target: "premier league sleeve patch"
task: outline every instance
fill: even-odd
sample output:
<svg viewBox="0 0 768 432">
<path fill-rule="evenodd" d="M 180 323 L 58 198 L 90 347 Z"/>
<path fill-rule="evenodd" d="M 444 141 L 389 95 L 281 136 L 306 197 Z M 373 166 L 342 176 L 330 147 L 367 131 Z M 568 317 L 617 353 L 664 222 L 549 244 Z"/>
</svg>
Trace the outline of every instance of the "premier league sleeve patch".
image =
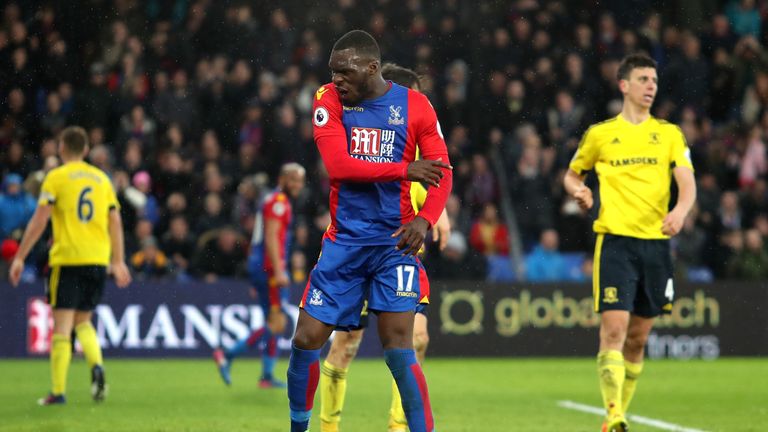
<svg viewBox="0 0 768 432">
<path fill-rule="evenodd" d="M 325 107 L 320 106 L 315 109 L 313 117 L 313 121 L 316 127 L 321 127 L 328 123 L 329 117 L 329 113 Z"/>
</svg>

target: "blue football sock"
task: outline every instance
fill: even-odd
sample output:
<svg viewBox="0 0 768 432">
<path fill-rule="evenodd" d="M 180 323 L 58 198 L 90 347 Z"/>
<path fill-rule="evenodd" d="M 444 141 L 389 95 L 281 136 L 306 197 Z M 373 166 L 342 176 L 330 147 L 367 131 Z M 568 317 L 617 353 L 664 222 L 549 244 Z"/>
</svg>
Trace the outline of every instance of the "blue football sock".
<svg viewBox="0 0 768 432">
<path fill-rule="evenodd" d="M 271 331 L 266 327 L 262 340 L 264 341 L 262 355 L 262 378 L 271 380 L 273 378 L 273 374 L 277 358 L 277 337 L 272 335 Z"/>
<path fill-rule="evenodd" d="M 308 428 L 310 416 L 319 379 L 319 364 L 320 350 L 303 350 L 293 346 L 289 362 L 289 366 L 287 374 L 289 406 L 290 406 L 291 428 L 291 432 L 305 432 Z"/>
<path fill-rule="evenodd" d="M 410 431 L 415 432 L 433 432 L 434 425 L 426 382 L 420 366 L 417 361 L 414 350 L 410 349 L 391 349 L 385 351 L 385 360 L 397 384 L 401 397 L 404 410 Z"/>
<path fill-rule="evenodd" d="M 291 409 L 291 432 L 307 432 L 309 429 L 309 424 L 311 413 L 310 411 L 305 411 L 295 412 Z"/>
</svg>

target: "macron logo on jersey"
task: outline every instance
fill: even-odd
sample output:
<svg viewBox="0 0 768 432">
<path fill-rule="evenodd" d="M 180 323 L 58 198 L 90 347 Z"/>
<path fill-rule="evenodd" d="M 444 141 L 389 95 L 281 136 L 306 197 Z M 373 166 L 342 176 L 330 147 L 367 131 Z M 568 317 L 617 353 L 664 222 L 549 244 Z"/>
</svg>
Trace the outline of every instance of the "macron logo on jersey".
<svg viewBox="0 0 768 432">
<path fill-rule="evenodd" d="M 373 162 L 392 162 L 394 148 L 395 134 L 395 130 L 384 130 L 376 128 L 371 128 L 351 127 L 351 143 L 350 154 L 360 159 Z"/>
</svg>

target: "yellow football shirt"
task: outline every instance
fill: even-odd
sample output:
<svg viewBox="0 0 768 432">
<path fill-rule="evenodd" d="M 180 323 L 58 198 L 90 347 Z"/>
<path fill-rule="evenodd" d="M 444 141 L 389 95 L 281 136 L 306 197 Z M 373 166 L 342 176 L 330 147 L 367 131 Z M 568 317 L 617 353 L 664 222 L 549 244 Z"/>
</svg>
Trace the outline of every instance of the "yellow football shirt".
<svg viewBox="0 0 768 432">
<path fill-rule="evenodd" d="M 690 158 L 690 153 L 681 130 L 676 125 L 651 117 L 636 126 L 619 115 L 614 118 L 591 126 L 585 133 L 577 151 L 570 164 L 570 169 L 579 174 L 594 169 L 598 175 L 600 203 L 599 215 L 593 226 L 594 232 L 648 239 L 664 239 L 670 238 L 662 233 L 662 222 L 668 211 L 673 168 L 677 166 L 693 168 Z"/>
<path fill-rule="evenodd" d="M 50 266 L 67 265 L 109 265 L 111 250 L 108 222 L 110 208 L 120 208 L 111 181 L 103 171 L 85 162 L 78 161 L 67 163 L 49 172 L 43 181 L 38 205 L 52 205 L 53 244 L 49 253 L 49 262 Z"/>
<path fill-rule="evenodd" d="M 427 189 L 419 182 L 412 182 L 410 190 L 411 202 L 414 209 L 417 213 L 421 210 L 426 200 L 427 193 Z"/>
</svg>

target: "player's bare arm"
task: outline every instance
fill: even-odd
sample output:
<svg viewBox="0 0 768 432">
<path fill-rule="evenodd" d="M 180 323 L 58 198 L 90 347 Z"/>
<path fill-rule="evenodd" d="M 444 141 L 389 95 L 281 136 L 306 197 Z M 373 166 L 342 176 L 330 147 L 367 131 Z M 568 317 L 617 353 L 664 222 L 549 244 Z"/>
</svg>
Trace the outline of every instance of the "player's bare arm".
<svg viewBox="0 0 768 432">
<path fill-rule="evenodd" d="M 52 211 L 51 205 L 38 205 L 32 217 L 28 223 L 18 250 L 12 262 L 9 272 L 9 278 L 12 286 L 17 286 L 24 268 L 24 262 L 30 251 L 34 245 L 39 239 L 44 231 L 50 218 Z"/>
<path fill-rule="evenodd" d="M 115 279 L 116 283 L 119 288 L 125 288 L 131 281 L 131 276 L 126 264 L 124 254 L 124 241 L 122 220 L 119 212 L 115 207 L 109 211 L 109 231 L 112 254 L 110 267 Z"/>
<path fill-rule="evenodd" d="M 670 236 L 676 235 L 681 229 L 685 219 L 693 206 L 696 199 L 696 185 L 693 171 L 687 167 L 675 167 L 673 170 L 673 175 L 678 188 L 678 199 L 674 208 L 668 213 L 663 222 L 662 229 L 663 234 Z"/>
<path fill-rule="evenodd" d="M 593 197 L 591 189 L 585 185 L 584 180 L 587 175 L 580 175 L 571 169 L 566 172 L 564 179 L 564 186 L 568 194 L 575 199 L 581 208 L 585 210 L 591 209 L 593 205 Z"/>
<path fill-rule="evenodd" d="M 439 241 L 439 249 L 442 250 L 447 246 L 448 239 L 450 238 L 451 228 L 450 222 L 449 218 L 445 209 L 444 208 L 437 222 L 433 227 L 433 231 L 432 236 L 433 241 Z"/>
</svg>

